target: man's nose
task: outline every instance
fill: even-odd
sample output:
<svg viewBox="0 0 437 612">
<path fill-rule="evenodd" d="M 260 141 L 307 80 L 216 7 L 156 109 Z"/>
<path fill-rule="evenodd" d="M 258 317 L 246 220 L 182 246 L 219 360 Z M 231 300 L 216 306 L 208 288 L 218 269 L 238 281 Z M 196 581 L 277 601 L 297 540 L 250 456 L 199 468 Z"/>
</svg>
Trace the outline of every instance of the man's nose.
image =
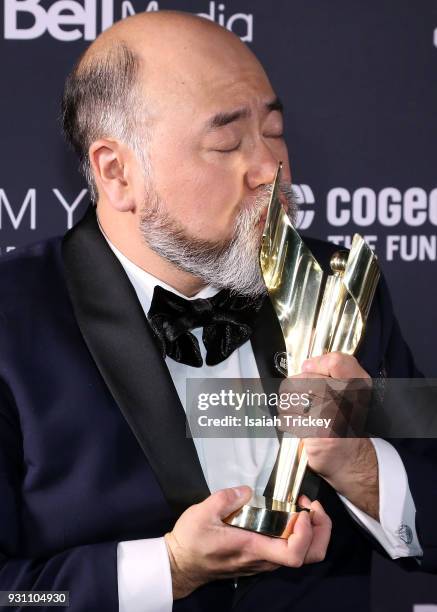
<svg viewBox="0 0 437 612">
<path fill-rule="evenodd" d="M 263 185 L 270 184 L 274 181 L 279 161 L 266 144 L 261 144 L 251 162 L 247 170 L 247 181 L 249 189 L 255 189 Z"/>
</svg>

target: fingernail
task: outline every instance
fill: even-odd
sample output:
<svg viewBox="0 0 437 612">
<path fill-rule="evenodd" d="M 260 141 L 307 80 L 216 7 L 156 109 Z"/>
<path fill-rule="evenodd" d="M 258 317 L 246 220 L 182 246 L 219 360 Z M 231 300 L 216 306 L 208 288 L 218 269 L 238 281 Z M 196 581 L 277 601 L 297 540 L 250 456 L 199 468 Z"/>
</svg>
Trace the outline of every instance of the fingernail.
<svg viewBox="0 0 437 612">
<path fill-rule="evenodd" d="M 233 490 L 237 498 L 238 498 L 242 497 L 243 493 L 243 489 L 239 487 L 234 487 Z"/>
</svg>

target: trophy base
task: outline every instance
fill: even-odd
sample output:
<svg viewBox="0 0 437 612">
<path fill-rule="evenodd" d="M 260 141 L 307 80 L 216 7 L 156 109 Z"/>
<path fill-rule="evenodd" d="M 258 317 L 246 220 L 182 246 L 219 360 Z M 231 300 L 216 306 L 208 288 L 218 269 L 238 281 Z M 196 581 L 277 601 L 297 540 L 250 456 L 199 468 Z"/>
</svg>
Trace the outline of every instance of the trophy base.
<svg viewBox="0 0 437 612">
<path fill-rule="evenodd" d="M 296 505 L 285 502 L 281 502 L 261 497 L 252 499 L 250 504 L 245 505 L 225 519 L 224 522 L 232 526 L 273 537 L 287 539 L 293 532 L 294 526 L 300 512 L 303 511 L 311 512 L 307 509 Z"/>
</svg>

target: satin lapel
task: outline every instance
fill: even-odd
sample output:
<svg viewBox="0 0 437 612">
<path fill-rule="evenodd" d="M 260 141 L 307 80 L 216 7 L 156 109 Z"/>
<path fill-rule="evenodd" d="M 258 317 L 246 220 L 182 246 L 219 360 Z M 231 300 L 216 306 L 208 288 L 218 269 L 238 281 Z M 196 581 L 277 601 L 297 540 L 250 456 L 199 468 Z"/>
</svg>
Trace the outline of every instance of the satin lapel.
<svg viewBox="0 0 437 612">
<path fill-rule="evenodd" d="M 254 331 L 251 338 L 252 347 L 261 379 L 283 378 L 283 375 L 275 368 L 275 355 L 285 351 L 285 345 L 281 329 L 270 299 L 266 297 L 260 310 L 257 319 Z"/>
<path fill-rule="evenodd" d="M 105 240 L 98 226 L 94 209 L 90 208 L 81 222 L 66 235 L 63 241 L 62 250 L 68 288 L 78 323 L 89 350 L 106 384 L 138 441 L 154 472 L 168 502 L 177 514 L 189 506 L 206 498 L 209 492 L 192 439 L 186 437 L 186 423 L 185 414 L 167 368 L 157 347 L 136 294 L 124 270 Z"/>
</svg>

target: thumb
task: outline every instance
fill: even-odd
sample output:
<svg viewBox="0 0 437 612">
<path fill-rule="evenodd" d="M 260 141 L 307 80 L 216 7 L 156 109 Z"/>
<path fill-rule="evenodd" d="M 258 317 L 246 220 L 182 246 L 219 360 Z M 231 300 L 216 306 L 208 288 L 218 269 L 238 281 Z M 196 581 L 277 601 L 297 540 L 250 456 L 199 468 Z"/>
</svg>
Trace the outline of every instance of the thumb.
<svg viewBox="0 0 437 612">
<path fill-rule="evenodd" d="M 214 493 L 201 504 L 203 510 L 209 514 L 209 516 L 214 516 L 221 520 L 227 517 L 240 508 L 249 501 L 252 495 L 252 491 L 250 487 L 246 486 L 241 486 L 220 490 Z"/>
</svg>

